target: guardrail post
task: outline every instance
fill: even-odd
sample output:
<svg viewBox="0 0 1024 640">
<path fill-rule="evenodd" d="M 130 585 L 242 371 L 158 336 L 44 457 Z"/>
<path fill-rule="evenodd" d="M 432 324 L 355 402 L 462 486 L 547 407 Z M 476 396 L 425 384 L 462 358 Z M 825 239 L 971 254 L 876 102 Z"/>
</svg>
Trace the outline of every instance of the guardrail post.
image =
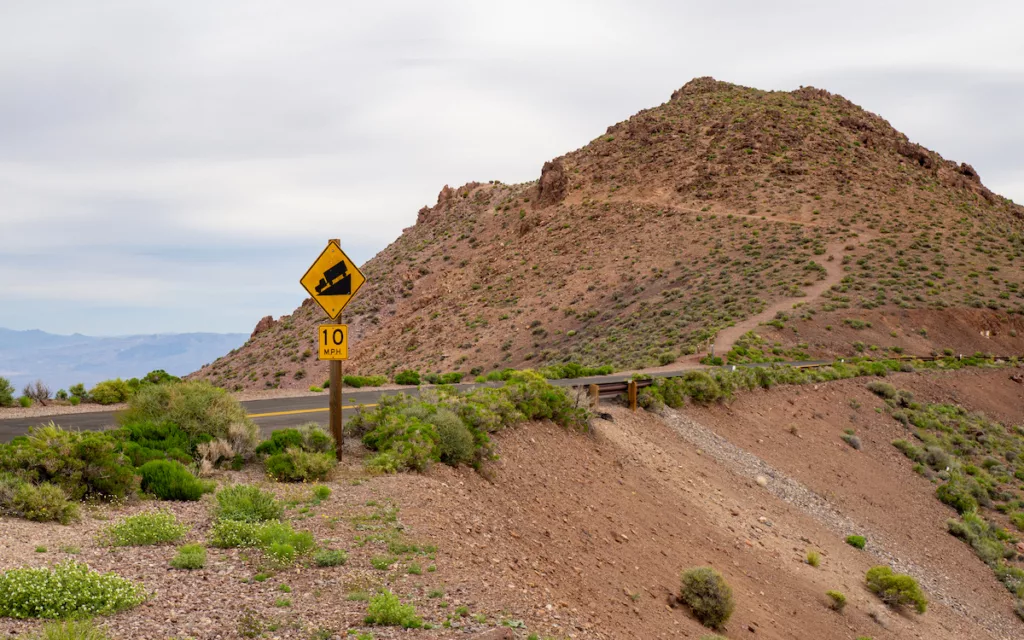
<svg viewBox="0 0 1024 640">
<path fill-rule="evenodd" d="M 591 409 L 595 409 L 599 406 L 600 398 L 600 390 L 599 385 L 595 384 L 590 384 L 589 389 L 590 403 Z"/>
<path fill-rule="evenodd" d="M 627 386 L 628 394 L 629 406 L 631 410 L 636 411 L 638 404 L 638 391 L 637 384 L 635 380 L 628 381 L 628 388 Z"/>
</svg>

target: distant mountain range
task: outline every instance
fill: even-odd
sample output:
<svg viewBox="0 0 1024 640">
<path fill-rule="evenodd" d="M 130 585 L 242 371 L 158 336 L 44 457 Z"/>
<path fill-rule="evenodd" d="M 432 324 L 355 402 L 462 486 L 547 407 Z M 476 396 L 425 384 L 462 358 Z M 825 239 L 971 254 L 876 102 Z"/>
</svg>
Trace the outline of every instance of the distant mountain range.
<svg viewBox="0 0 1024 640">
<path fill-rule="evenodd" d="M 101 380 L 120 377 L 124 379 L 141 376 L 155 369 L 163 369 L 174 375 L 183 376 L 246 342 L 248 334 L 195 333 L 94 337 L 79 334 L 58 335 L 36 330 L 18 331 L 0 328 L 0 376 L 8 378 L 19 392 L 26 383 L 41 379 L 55 392 L 80 382 L 89 387 Z"/>
</svg>

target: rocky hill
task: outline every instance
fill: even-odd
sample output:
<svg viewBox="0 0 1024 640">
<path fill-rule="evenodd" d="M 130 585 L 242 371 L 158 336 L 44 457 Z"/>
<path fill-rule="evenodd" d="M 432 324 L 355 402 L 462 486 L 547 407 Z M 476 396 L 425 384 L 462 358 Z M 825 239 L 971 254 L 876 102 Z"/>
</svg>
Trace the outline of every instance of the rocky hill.
<svg viewBox="0 0 1024 640">
<path fill-rule="evenodd" d="M 911 141 L 881 118 L 837 95 L 815 88 L 771 93 L 699 77 L 673 93 L 670 100 L 611 127 L 587 146 L 544 164 L 538 181 L 524 184 L 478 183 L 442 189 L 434 206 L 421 208 L 415 225 L 362 267 L 368 281 L 344 315 L 351 328 L 352 352 L 345 373 L 391 373 L 398 369 L 469 372 L 570 361 L 621 368 L 652 367 L 700 357 L 712 347 L 721 355 L 737 344 L 778 356 L 826 356 L 890 350 L 919 353 L 950 348 L 960 351 L 1024 352 L 1024 208 L 988 190 L 972 166 L 951 161 Z M 316 361 L 314 326 L 324 319 L 320 308 L 309 299 L 290 316 L 261 321 L 247 344 L 193 374 L 228 388 L 306 387 L 326 378 L 326 365 Z"/>
</svg>

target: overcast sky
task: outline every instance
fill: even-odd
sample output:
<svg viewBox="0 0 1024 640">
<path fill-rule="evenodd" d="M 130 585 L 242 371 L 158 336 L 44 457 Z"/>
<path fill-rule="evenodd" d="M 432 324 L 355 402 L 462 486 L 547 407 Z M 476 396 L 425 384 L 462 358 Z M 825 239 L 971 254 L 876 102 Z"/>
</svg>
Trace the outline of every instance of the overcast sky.
<svg viewBox="0 0 1024 640">
<path fill-rule="evenodd" d="M 714 2 L 615 0 L 486 2 L 202 1 L 4 0 L 0 4 L 0 327 L 107 335 L 191 331 L 248 332 L 262 315 L 290 313 L 305 297 L 297 281 L 331 236 L 360 264 L 394 240 L 444 185 L 498 179 L 510 183 L 536 179 L 544 161 L 586 144 L 616 122 L 667 100 L 674 89 L 702 75 L 769 90 L 814 85 L 842 94 L 947 158 L 972 163 L 988 186 L 1018 202 L 1024 201 L 1024 4 L 1010 1 L 856 2 Z"/>
</svg>

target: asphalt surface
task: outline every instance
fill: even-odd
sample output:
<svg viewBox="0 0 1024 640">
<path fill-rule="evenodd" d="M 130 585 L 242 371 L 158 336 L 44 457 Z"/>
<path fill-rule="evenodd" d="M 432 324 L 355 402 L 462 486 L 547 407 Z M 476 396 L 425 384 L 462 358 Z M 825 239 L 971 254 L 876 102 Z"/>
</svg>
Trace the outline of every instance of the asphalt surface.
<svg viewBox="0 0 1024 640">
<path fill-rule="evenodd" d="M 316 422 L 327 427 L 329 395 L 326 391 L 321 395 L 247 401 L 240 403 L 265 435 L 276 430 Z M 17 436 L 26 434 L 30 427 L 51 422 L 70 430 L 101 430 L 117 427 L 116 412 L 100 412 L 83 413 L 0 420 L 0 443 L 9 441 Z M 343 394 L 343 416 L 347 418 L 353 415 L 360 405 L 375 405 L 381 396 L 402 393 L 418 396 L 419 388 L 410 388 L 381 391 L 363 391 L 346 389 Z M 603 376 L 549 381 L 556 386 L 580 386 L 629 380 L 633 374 L 613 374 Z M 471 383 L 455 385 L 461 392 L 484 386 L 502 386 L 500 382 L 480 384 Z M 675 377 L 689 370 L 685 370 L 651 373 L 651 377 Z M 818 364 L 828 364 L 827 360 L 785 363 L 794 366 Z M 767 363 L 740 366 L 772 366 Z"/>
</svg>

